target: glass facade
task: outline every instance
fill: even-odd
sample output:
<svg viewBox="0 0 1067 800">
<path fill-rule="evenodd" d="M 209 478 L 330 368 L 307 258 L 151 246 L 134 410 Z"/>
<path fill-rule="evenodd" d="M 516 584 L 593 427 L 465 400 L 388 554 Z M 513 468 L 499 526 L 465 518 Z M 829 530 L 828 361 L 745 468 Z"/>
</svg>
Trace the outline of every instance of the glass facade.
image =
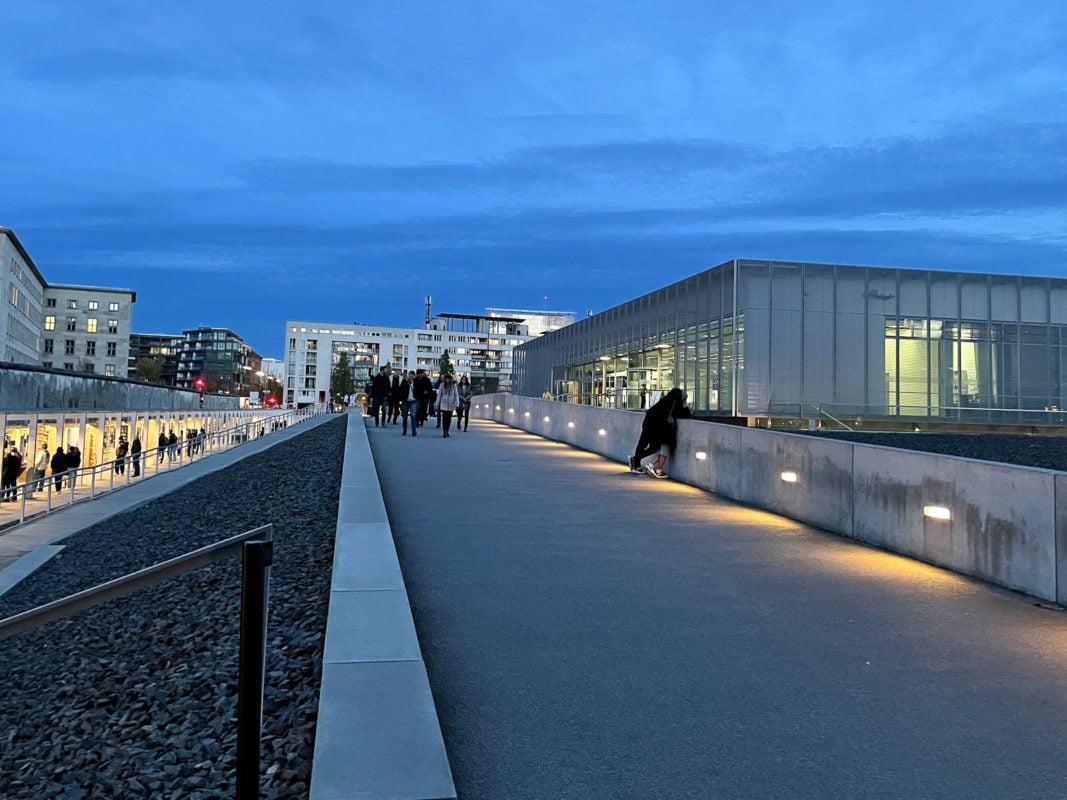
<svg viewBox="0 0 1067 800">
<path fill-rule="evenodd" d="M 558 399 L 618 408 L 643 409 L 673 386 L 683 387 L 700 414 L 786 420 L 828 416 L 857 419 L 931 419 L 966 422 L 1060 424 L 1067 393 L 1067 280 L 1062 279 L 737 259 L 523 344 L 515 352 L 516 393 L 540 397 L 547 388 Z"/>
</svg>

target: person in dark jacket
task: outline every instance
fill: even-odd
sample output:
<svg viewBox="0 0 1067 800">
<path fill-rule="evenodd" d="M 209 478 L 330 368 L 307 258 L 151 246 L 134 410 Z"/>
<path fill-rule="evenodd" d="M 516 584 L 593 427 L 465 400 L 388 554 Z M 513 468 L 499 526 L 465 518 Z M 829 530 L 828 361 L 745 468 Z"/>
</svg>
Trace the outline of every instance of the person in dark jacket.
<svg viewBox="0 0 1067 800">
<path fill-rule="evenodd" d="M 140 463 L 142 448 L 141 440 L 139 436 L 135 436 L 130 448 L 132 471 L 132 476 L 136 477 L 140 475 Z"/>
<path fill-rule="evenodd" d="M 374 418 L 376 427 L 384 423 L 384 419 L 380 424 L 380 418 L 383 413 L 383 409 L 390 395 L 390 384 L 388 370 L 388 366 L 381 366 L 377 375 L 373 376 L 371 383 L 371 391 L 370 395 L 371 403 L 371 414 Z"/>
<path fill-rule="evenodd" d="M 54 481 L 56 491 L 61 491 L 63 488 L 63 478 L 67 469 L 68 464 L 67 457 L 62 447 L 58 446 L 51 459 L 50 465 Z"/>
<path fill-rule="evenodd" d="M 394 373 L 391 382 L 387 418 L 393 425 L 397 425 L 401 410 L 401 405 L 406 398 L 407 390 L 406 380 L 398 373 Z"/>
<path fill-rule="evenodd" d="M 647 472 L 651 477 L 662 478 L 668 477 L 663 469 L 667 461 L 668 456 L 675 448 L 677 432 L 676 420 L 692 416 L 690 410 L 686 404 L 686 394 L 677 387 L 672 389 L 662 398 L 646 411 L 642 425 L 641 434 L 634 453 L 630 458 L 630 470 L 634 473 Z M 659 451 L 653 462 L 643 469 L 641 465 L 642 460 Z"/>
<path fill-rule="evenodd" d="M 76 486 L 77 472 L 80 466 L 82 458 L 80 448 L 76 445 L 68 445 L 66 456 L 67 472 L 67 478 L 72 486 Z"/>
<path fill-rule="evenodd" d="M 17 491 L 16 486 L 18 477 L 22 470 L 23 459 L 15 443 L 5 441 L 5 446 L 9 446 L 4 455 L 0 467 L 0 501 L 7 502 L 17 502 Z"/>
<path fill-rule="evenodd" d="M 429 409 L 433 400 L 434 390 L 433 382 L 429 376 L 425 374 L 424 370 L 418 369 L 414 381 L 414 389 L 418 405 L 418 426 L 421 427 L 427 418 Z"/>
</svg>

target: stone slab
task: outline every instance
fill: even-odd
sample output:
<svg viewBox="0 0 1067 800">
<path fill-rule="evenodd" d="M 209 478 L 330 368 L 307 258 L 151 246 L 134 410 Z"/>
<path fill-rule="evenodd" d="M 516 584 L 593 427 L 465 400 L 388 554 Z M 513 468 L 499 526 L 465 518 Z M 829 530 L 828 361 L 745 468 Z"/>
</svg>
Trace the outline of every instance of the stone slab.
<svg viewBox="0 0 1067 800">
<path fill-rule="evenodd" d="M 324 664 L 310 792 L 310 800 L 424 800 L 430 798 L 454 798 L 456 794 L 425 669 L 421 661 L 409 662 Z"/>
<path fill-rule="evenodd" d="M 65 548 L 61 545 L 42 545 L 35 548 L 0 571 L 0 596 L 6 593 L 22 580 L 30 575 Z"/>
<path fill-rule="evenodd" d="M 405 587 L 389 525 L 385 523 L 349 523 L 337 525 L 332 584 L 333 591 L 359 591 L 382 590 L 404 591 Z"/>
<path fill-rule="evenodd" d="M 420 660 L 421 654 L 406 594 L 401 591 L 333 591 L 331 594 L 323 659 L 324 663 Z"/>
<path fill-rule="evenodd" d="M 389 522 L 379 486 L 376 481 L 372 484 L 357 486 L 342 486 L 340 493 L 338 515 L 337 520 L 338 524 L 355 523 Z"/>
</svg>

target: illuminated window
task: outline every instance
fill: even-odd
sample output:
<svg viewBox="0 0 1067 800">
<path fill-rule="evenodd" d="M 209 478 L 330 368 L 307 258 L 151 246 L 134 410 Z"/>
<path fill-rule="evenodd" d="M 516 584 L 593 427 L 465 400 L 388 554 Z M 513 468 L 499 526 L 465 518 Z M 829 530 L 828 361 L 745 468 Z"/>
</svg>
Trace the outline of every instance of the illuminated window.
<svg viewBox="0 0 1067 800">
<path fill-rule="evenodd" d="M 47 315 L 44 319 L 44 330 L 55 330 L 56 319 L 54 315 Z"/>
<path fill-rule="evenodd" d="M 97 318 L 87 318 L 87 332 L 92 333 L 97 332 Z"/>
</svg>

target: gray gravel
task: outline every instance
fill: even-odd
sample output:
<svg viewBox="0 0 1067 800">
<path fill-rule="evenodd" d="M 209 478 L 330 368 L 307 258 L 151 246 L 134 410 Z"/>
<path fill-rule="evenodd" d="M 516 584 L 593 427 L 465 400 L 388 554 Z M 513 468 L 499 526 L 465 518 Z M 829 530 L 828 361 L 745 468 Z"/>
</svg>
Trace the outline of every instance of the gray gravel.
<svg viewBox="0 0 1067 800">
<path fill-rule="evenodd" d="M 802 431 L 789 432 L 911 450 L 1055 470 L 1067 470 L 1067 437 L 1034 435 L 977 433 L 973 434 L 957 433 L 862 432 L 828 431 L 813 434 Z"/>
<path fill-rule="evenodd" d="M 233 796 L 240 581 L 240 558 L 234 558 L 0 643 L 4 690 L 0 698 L 0 796 L 6 800 L 74 800 L 110 797 L 203 800 Z M 263 741 L 264 797 L 299 798 L 308 794 L 345 429 L 343 416 L 76 536 L 57 559 L 0 599 L 1 618 L 269 522 L 275 523 L 275 563 L 272 572 Z"/>
</svg>

